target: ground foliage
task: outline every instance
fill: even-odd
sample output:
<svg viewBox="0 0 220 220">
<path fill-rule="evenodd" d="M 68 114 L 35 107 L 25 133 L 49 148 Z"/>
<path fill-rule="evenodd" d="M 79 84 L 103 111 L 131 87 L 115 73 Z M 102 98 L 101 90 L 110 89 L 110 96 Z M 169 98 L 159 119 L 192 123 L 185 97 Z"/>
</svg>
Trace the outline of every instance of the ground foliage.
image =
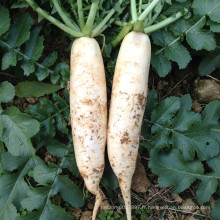
<svg viewBox="0 0 220 220">
<path fill-rule="evenodd" d="M 2 59 L 1 66 L 1 71 L 12 70 L 21 82 L 14 86 L 9 81 L 0 82 L 0 219 L 4 220 L 13 219 L 19 220 L 32 219 L 74 219 L 67 213 L 69 205 L 75 208 L 83 207 L 88 196 L 83 193 L 83 186 L 79 182 L 80 176 L 77 168 L 73 150 L 71 133 L 69 123 L 69 107 L 67 85 L 69 77 L 69 64 L 59 59 L 59 54 L 56 50 L 45 54 L 44 40 L 47 36 L 43 30 L 41 24 L 42 18 L 38 17 L 38 23 L 26 9 L 24 13 L 18 11 L 28 6 L 24 1 L 9 1 L 0 6 L 0 43 Z M 207 105 L 201 114 L 191 111 L 192 101 L 189 94 L 182 97 L 168 97 L 159 102 L 156 91 L 152 90 L 148 96 L 147 106 L 144 119 L 142 135 L 147 141 L 142 141 L 141 145 L 146 147 L 150 153 L 149 167 L 158 177 L 159 184 L 164 187 L 174 186 L 173 192 L 178 193 L 187 189 L 196 181 L 200 181 L 196 192 L 198 204 L 207 203 L 213 194 L 217 195 L 216 204 L 212 211 L 213 219 L 218 219 L 220 207 L 219 188 L 218 184 L 220 177 L 220 141 L 219 137 L 220 127 L 219 121 L 220 111 L 220 102 L 214 101 Z M 158 17 L 158 21 L 170 16 L 183 8 L 188 8 L 189 12 L 186 16 L 167 28 L 154 32 L 151 37 L 153 43 L 152 64 L 162 78 L 171 70 L 171 61 L 176 62 L 180 69 L 185 68 L 192 58 L 192 50 L 200 50 L 213 51 L 203 59 L 199 67 L 199 72 L 201 76 L 209 74 L 219 67 L 219 52 L 217 38 L 219 31 L 220 15 L 220 3 L 216 0 L 194 0 L 192 6 L 188 0 L 180 0 L 171 2 L 167 0 L 162 3 L 167 4 L 162 15 Z M 106 42 L 103 53 L 107 70 L 106 75 L 108 87 L 109 95 L 117 51 L 109 44 L 121 29 L 113 25 L 106 32 Z M 101 184 L 106 190 L 106 195 L 112 199 L 119 191 L 117 181 L 107 161 L 105 171 Z M 39 103 L 33 105 L 23 112 L 15 106 L 6 108 L 6 104 L 14 99 L 15 95 L 19 97 L 41 97 Z M 110 10 L 115 1 L 108 1 L 104 11 L 104 2 L 100 1 L 100 9 L 96 22 L 102 21 L 106 10 Z M 77 20 L 75 1 L 65 1 L 64 2 L 68 13 L 73 12 L 73 19 Z M 130 13 L 126 13 L 127 0 L 122 7 L 118 5 L 114 6 L 119 13 L 123 11 L 124 21 L 129 20 Z M 56 15 L 56 9 L 52 7 L 52 2 L 42 0 L 37 2 Z M 104 219 L 111 215 L 118 219 L 118 214 L 105 212 L 99 218 Z M 52 199 L 56 195 L 60 196 L 60 205 L 54 204 Z M 89 11 L 90 1 L 85 1 L 85 11 Z M 45 160 L 45 150 L 50 156 L 51 160 Z M 159 4 L 153 13 L 157 13 L 162 8 Z M 102 43 L 102 37 L 97 39 Z M 16 19 L 11 15 L 15 13 Z M 205 9 L 202 5 L 208 5 Z M 116 20 L 122 18 L 116 16 Z"/>
</svg>

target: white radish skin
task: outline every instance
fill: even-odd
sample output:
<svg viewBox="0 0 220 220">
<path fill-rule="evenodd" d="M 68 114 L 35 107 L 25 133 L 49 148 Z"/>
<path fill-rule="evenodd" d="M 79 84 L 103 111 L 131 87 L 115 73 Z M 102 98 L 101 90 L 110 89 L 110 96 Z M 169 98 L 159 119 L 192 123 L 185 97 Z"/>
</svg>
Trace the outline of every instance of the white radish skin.
<svg viewBox="0 0 220 220">
<path fill-rule="evenodd" d="M 118 179 L 118 180 L 126 206 L 127 219 L 131 220 L 131 200 L 130 191 L 132 178 L 135 170 L 139 144 L 139 140 L 148 89 L 148 79 L 151 54 L 151 44 L 147 35 L 139 32 L 130 32 L 124 39 L 121 46 L 117 60 L 114 76 L 113 83 L 109 116 L 108 133 L 107 140 L 108 156 L 113 170 Z"/>
<path fill-rule="evenodd" d="M 71 122 L 73 139 L 76 161 L 79 171 L 85 182 L 86 187 L 92 194 L 96 195 L 96 200 L 92 220 L 96 219 L 97 212 L 103 197 L 103 194 L 99 187 L 99 185 L 104 169 L 105 164 L 104 159 L 107 131 L 107 99 L 106 84 L 103 60 L 99 46 L 95 39 L 86 37 L 82 37 L 74 41 L 71 51 L 71 57 L 70 96 L 70 104 Z"/>
</svg>

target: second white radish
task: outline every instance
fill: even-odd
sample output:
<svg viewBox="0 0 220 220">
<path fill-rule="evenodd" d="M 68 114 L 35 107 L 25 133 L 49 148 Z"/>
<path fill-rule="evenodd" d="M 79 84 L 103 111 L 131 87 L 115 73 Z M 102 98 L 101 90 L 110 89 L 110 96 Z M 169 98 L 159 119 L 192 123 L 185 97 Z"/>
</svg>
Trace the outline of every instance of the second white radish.
<svg viewBox="0 0 220 220">
<path fill-rule="evenodd" d="M 108 134 L 107 139 L 108 157 L 113 170 L 118 179 L 119 184 L 125 203 L 127 216 L 127 220 L 131 220 L 131 199 L 130 192 L 132 177 L 135 170 L 139 144 L 139 140 L 147 95 L 148 89 L 148 82 L 149 70 L 151 55 L 151 44 L 149 38 L 146 34 L 139 32 L 135 32 L 133 31 L 126 35 L 122 43 L 117 60 L 114 76 L 109 115 Z"/>
</svg>

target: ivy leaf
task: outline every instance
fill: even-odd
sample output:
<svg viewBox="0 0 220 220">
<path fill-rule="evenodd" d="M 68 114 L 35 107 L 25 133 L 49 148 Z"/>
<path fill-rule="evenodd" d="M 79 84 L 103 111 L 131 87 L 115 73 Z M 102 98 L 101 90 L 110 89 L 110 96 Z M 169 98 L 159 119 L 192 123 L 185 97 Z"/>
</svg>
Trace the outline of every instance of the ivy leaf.
<svg viewBox="0 0 220 220">
<path fill-rule="evenodd" d="M 10 26 L 10 20 L 9 13 L 8 9 L 1 5 L 0 6 L 0 22 L 1 20 L 0 25 L 0 36 L 7 32 Z"/>
<path fill-rule="evenodd" d="M 0 103 L 6 103 L 10 101 L 14 98 L 15 94 L 14 86 L 10 83 L 6 81 L 1 83 L 0 84 Z"/>
<path fill-rule="evenodd" d="M 60 89 L 62 88 L 58 85 L 55 85 L 47 83 L 35 81 L 24 81 L 26 82 L 21 82 L 15 87 L 16 95 L 17 96 L 21 98 L 22 97 L 38 97 L 43 96 L 47 94 L 48 95 L 54 93 Z"/>
<path fill-rule="evenodd" d="M 195 0 L 192 5 L 195 14 L 201 16 L 208 15 L 211 20 L 215 22 L 219 22 L 220 24 L 220 2 L 217 0 Z"/>
<path fill-rule="evenodd" d="M 220 68 L 220 49 L 216 49 L 216 50 L 208 55 L 203 59 L 199 65 L 198 72 L 199 70 L 199 75 L 204 76 L 208 75 L 210 74 L 218 68 Z"/>
<path fill-rule="evenodd" d="M 39 123 L 28 115 L 20 112 L 18 108 L 14 107 L 11 107 L 4 111 L 2 115 L 0 115 L 0 140 L 4 142 L 10 153 L 15 156 L 21 156 L 30 155 L 34 154 L 35 151 L 30 140 L 30 138 L 34 136 L 39 130 Z"/>
</svg>

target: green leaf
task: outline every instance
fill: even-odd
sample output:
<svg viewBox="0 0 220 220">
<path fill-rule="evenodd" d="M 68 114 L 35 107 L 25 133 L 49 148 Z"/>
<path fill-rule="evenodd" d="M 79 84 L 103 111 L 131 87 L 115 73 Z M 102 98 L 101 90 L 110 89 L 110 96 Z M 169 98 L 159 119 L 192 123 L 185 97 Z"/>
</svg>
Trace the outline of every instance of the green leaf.
<svg viewBox="0 0 220 220">
<path fill-rule="evenodd" d="M 0 6 L 0 22 L 1 20 L 0 25 L 0 36 L 7 32 L 10 26 L 10 20 L 9 13 L 8 9 L 1 5 Z"/>
<path fill-rule="evenodd" d="M 110 189 L 115 190 L 118 188 L 118 183 L 117 178 L 114 173 L 111 167 L 109 166 L 111 165 L 107 165 L 104 170 L 103 176 L 101 182 L 105 187 L 110 187 Z"/>
<path fill-rule="evenodd" d="M 12 25 L 9 32 L 9 35 L 7 43 L 12 47 L 18 47 L 20 46 L 29 39 L 30 35 L 30 28 L 33 23 L 33 19 L 31 17 L 28 13 L 24 13 L 17 19 L 15 21 Z"/>
<path fill-rule="evenodd" d="M 61 158 L 64 157 L 65 153 L 66 153 L 67 149 L 66 145 L 56 140 L 50 140 L 48 146 L 47 144 L 47 148 L 48 152 L 54 156 L 61 157 Z"/>
<path fill-rule="evenodd" d="M 10 153 L 15 156 L 20 156 L 30 155 L 34 154 L 35 151 L 30 140 L 30 138 L 34 136 L 39 130 L 39 123 L 28 115 L 20 112 L 18 108 L 14 107 L 11 107 L 4 111 L 2 115 L 0 115 L 0 140 L 4 142 Z"/>
<path fill-rule="evenodd" d="M 202 16 L 201 20 L 196 17 L 193 18 L 188 20 L 182 19 L 178 21 L 173 25 L 172 30 L 180 35 L 179 39 L 184 35 L 186 35 L 186 39 L 188 43 L 192 48 L 196 50 L 200 50 L 204 49 L 209 51 L 215 49 L 216 45 L 216 42 L 214 38 L 214 34 L 206 29 L 202 29 L 205 24 L 206 18 Z M 172 44 L 175 43 L 175 39 L 174 41 L 173 39 Z"/>
<path fill-rule="evenodd" d="M 215 205 L 212 211 L 212 220 L 218 220 L 220 215 L 220 199 L 219 199 L 215 201 Z"/>
<path fill-rule="evenodd" d="M 220 4 L 219 0 L 194 0 L 192 5 L 195 14 L 201 16 L 208 15 L 209 17 L 212 21 L 220 23 Z"/>
<path fill-rule="evenodd" d="M 211 53 L 203 59 L 199 65 L 198 72 L 199 70 L 199 75 L 203 76 L 208 75 L 210 74 L 218 68 L 220 68 L 220 49 L 216 49 L 215 51 Z"/>
<path fill-rule="evenodd" d="M 166 121 L 170 120 L 179 109 L 180 107 L 180 102 L 178 98 L 176 97 L 170 97 L 161 101 L 161 102 L 158 107 L 156 107 L 152 113 L 151 120 L 154 122 L 160 123 L 164 123 Z"/>
<path fill-rule="evenodd" d="M 196 192 L 199 204 L 202 204 L 208 201 L 213 193 L 215 192 L 220 178 L 220 169 L 219 171 L 220 163 L 220 156 L 213 158 L 208 161 L 208 165 L 213 171 L 209 173 L 204 173 L 204 169 L 202 163 L 198 160 L 191 161 L 186 162 L 180 153 L 177 149 L 173 149 L 169 152 L 159 151 L 154 148 L 151 152 L 149 167 L 151 168 L 152 172 L 158 175 L 159 179 L 158 178 L 159 184 L 163 187 L 169 187 L 173 185 L 176 187 L 171 191 L 174 193 L 179 193 L 190 187 L 191 184 L 198 178 L 201 182 Z"/>
<path fill-rule="evenodd" d="M 16 220 L 31 220 L 29 219 L 34 220 L 39 220 L 41 216 L 41 213 L 39 212 L 30 212 L 32 213 L 28 213 L 27 215 L 18 216 L 17 215 Z"/>
<path fill-rule="evenodd" d="M 158 98 L 156 90 L 153 89 L 149 91 L 147 98 L 147 100 L 145 112 L 146 117 L 150 119 L 151 114 L 154 108 L 157 106 L 158 102 Z"/>
<path fill-rule="evenodd" d="M 215 100 L 215 101 L 210 102 L 205 108 L 202 113 L 202 118 L 211 125 L 214 126 L 212 125 L 217 125 L 219 124 L 220 112 L 220 101 Z"/>
<path fill-rule="evenodd" d="M 173 185 L 176 187 L 172 190 L 173 193 L 177 193 L 181 192 L 190 187 L 190 186 L 196 179 L 196 177 L 198 177 L 203 174 L 204 170 L 204 169 L 201 162 L 197 160 L 188 162 L 185 162 L 182 157 L 180 153 L 177 149 L 173 149 L 169 152 L 161 152 L 159 153 L 157 149 L 152 149 L 151 154 L 149 166 L 151 168 L 152 172 L 158 175 L 159 176 L 158 181 L 161 187 L 169 187 Z"/>
<path fill-rule="evenodd" d="M 67 177 L 68 176 L 59 175 L 58 178 L 58 182 L 56 183 L 55 190 L 59 191 L 63 199 L 71 205 L 76 208 L 82 207 L 84 205 L 83 194 L 82 190 Z"/>
<path fill-rule="evenodd" d="M 45 209 L 43 213 L 41 215 L 41 220 L 59 220 L 63 219 L 68 220 L 72 220 L 72 219 L 64 210 L 64 209 L 59 206 L 53 205 L 50 201 L 45 207 Z"/>
<path fill-rule="evenodd" d="M 15 206 L 19 208 L 21 200 L 24 199 L 29 188 L 27 184 L 24 180 L 24 176 L 26 175 L 28 171 L 32 169 L 35 164 L 35 162 L 31 157 L 26 163 L 20 171 L 16 173 L 10 174 L 6 174 L 0 177 L 0 219 L 2 220 L 15 219 L 17 212 Z"/>
<path fill-rule="evenodd" d="M 213 33 L 207 30 L 203 29 L 201 29 L 205 24 L 205 18 L 201 20 L 199 21 L 201 22 L 195 21 L 197 22 L 193 21 L 190 24 L 191 27 L 189 31 L 187 32 L 186 37 L 187 42 L 189 43 L 192 48 L 196 50 L 200 50 L 205 49 L 209 51 L 215 49 L 216 45 L 216 44 Z"/>
<path fill-rule="evenodd" d="M 67 154 L 65 157 L 65 158 L 63 162 L 63 168 L 67 168 L 68 169 L 72 172 L 75 177 L 79 177 L 80 176 L 78 168 L 76 162 L 75 155 L 73 154 Z"/>
<path fill-rule="evenodd" d="M 70 73 L 70 69 L 68 64 L 64 62 L 61 63 L 58 63 L 55 67 L 53 72 L 51 73 L 50 77 L 51 81 L 53 84 L 57 83 L 58 79 L 59 81 L 60 75 L 61 73 L 62 77 L 65 81 L 69 80 Z"/>
<path fill-rule="evenodd" d="M 163 30 L 159 30 L 152 34 L 153 40 L 155 44 L 160 46 L 164 46 L 165 50 L 165 54 L 169 61 L 170 60 L 177 62 L 180 69 L 185 68 L 190 61 L 191 59 L 191 57 L 187 49 L 177 41 L 175 41 L 175 37 L 170 32 Z M 164 57 L 161 58 L 163 59 L 157 62 L 161 63 L 161 61 L 163 65 L 166 64 L 168 70 L 168 64 Z M 164 72 L 166 71 L 162 70 L 160 71 L 166 73 Z M 154 65 L 157 66 L 158 66 L 158 64 Z"/>
<path fill-rule="evenodd" d="M 10 101 L 14 98 L 15 94 L 14 86 L 10 83 L 6 81 L 1 83 L 0 84 L 0 103 L 4 103 L 2 102 L 6 103 Z"/>
<path fill-rule="evenodd" d="M 55 176 L 57 172 L 57 167 L 53 167 L 44 165 L 39 165 L 35 167 L 33 172 L 33 176 L 36 182 L 41 183 L 39 184 L 43 184 L 52 183 L 54 180 Z"/>
<path fill-rule="evenodd" d="M 151 63 L 153 67 L 157 70 L 158 75 L 161 77 L 165 77 L 171 70 L 171 62 L 161 53 L 157 55 L 154 53 L 152 53 L 151 59 Z"/>
<path fill-rule="evenodd" d="M 49 112 L 45 110 L 42 106 L 34 105 L 29 110 L 31 115 L 40 122 L 41 127 L 40 132 L 40 137 L 43 136 L 48 137 L 46 138 L 54 137 L 56 133 L 56 129 L 54 125 L 55 120 L 52 118 Z"/>
<path fill-rule="evenodd" d="M 17 55 L 14 50 L 9 49 L 3 56 L 2 58 L 2 62 L 1 69 L 4 70 L 10 67 L 11 66 L 16 66 L 17 62 Z"/>
<path fill-rule="evenodd" d="M 183 110 L 190 111 L 192 107 L 192 100 L 190 95 L 188 94 L 185 95 L 180 98 L 180 110 Z"/>
<path fill-rule="evenodd" d="M 218 134 L 212 122 L 214 121 L 218 122 L 219 112 L 220 107 L 218 102 L 212 104 L 208 109 L 204 114 L 203 118 L 198 114 L 181 109 L 178 112 L 179 108 L 180 101 L 178 98 L 172 97 L 164 100 L 156 107 L 152 113 L 151 118 L 153 125 L 151 128 L 152 138 L 152 144 L 157 148 L 163 148 L 171 146 L 178 148 L 181 152 L 185 160 L 193 160 L 196 152 L 200 160 L 205 160 L 217 155 L 219 152 L 219 144 L 217 138 Z M 206 113 L 211 107 L 210 116 Z M 191 106 L 191 100 L 190 102 L 190 108 Z M 209 117 L 208 119 L 205 117 Z"/>
<path fill-rule="evenodd" d="M 45 186 L 47 187 L 34 188 L 30 188 L 27 193 L 26 198 L 24 198 L 21 202 L 21 204 L 23 208 L 28 210 L 29 211 L 33 211 L 35 209 L 41 209 L 44 205 L 47 198 L 48 194 L 50 190 L 50 187 L 49 187 Z"/>
<path fill-rule="evenodd" d="M 15 206 L 11 203 L 10 203 L 1 211 L 0 209 L 0 214 L 1 220 L 5 220 L 12 219 L 12 220 L 16 218 L 17 214 L 17 210 Z"/>
<path fill-rule="evenodd" d="M 21 97 L 38 97 L 43 96 L 47 94 L 51 94 L 57 91 L 62 88 L 60 86 L 47 83 L 35 81 L 26 81 L 24 82 L 18 83 L 18 84 L 15 88 L 16 96 Z"/>
<path fill-rule="evenodd" d="M 27 160 L 27 158 L 23 157 L 16 157 L 11 154 L 8 152 L 2 152 L 1 155 L 1 160 L 2 166 L 4 169 L 4 170 L 8 171 L 12 171 L 19 168 L 24 165 Z"/>
<path fill-rule="evenodd" d="M 208 201 L 213 193 L 216 192 L 218 184 L 218 178 L 220 178 L 220 155 L 218 156 L 213 158 L 207 161 L 208 166 L 211 168 L 212 172 L 211 172 L 207 174 L 210 178 L 202 177 L 199 179 L 202 180 L 196 192 L 199 204 L 202 204 Z"/>
<path fill-rule="evenodd" d="M 180 69 L 184 69 L 188 64 L 192 58 L 191 57 L 187 49 L 182 45 L 178 43 L 175 43 L 170 46 L 165 48 L 165 54 L 168 59 L 178 63 L 178 65 Z"/>
<path fill-rule="evenodd" d="M 39 66 L 37 72 L 36 70 L 36 75 L 39 81 L 41 81 L 45 79 L 49 74 L 51 71 L 47 68 L 53 65 L 57 59 L 58 58 L 58 54 L 55 50 L 55 52 L 53 52 L 47 56 L 41 64 L 41 66 Z"/>
<path fill-rule="evenodd" d="M 220 33 L 220 24 L 219 23 L 211 22 L 213 21 L 209 21 L 206 23 L 210 26 L 210 30 L 213 32 Z"/>
<path fill-rule="evenodd" d="M 29 40 L 26 43 L 26 45 L 24 53 L 24 58 L 25 58 L 21 66 L 21 67 L 24 71 L 24 75 L 26 75 L 28 76 L 35 71 L 35 67 L 33 63 L 33 62 L 38 60 L 42 54 L 43 50 L 43 37 L 39 35 L 41 28 L 42 27 L 35 27 L 31 33 Z"/>
</svg>

